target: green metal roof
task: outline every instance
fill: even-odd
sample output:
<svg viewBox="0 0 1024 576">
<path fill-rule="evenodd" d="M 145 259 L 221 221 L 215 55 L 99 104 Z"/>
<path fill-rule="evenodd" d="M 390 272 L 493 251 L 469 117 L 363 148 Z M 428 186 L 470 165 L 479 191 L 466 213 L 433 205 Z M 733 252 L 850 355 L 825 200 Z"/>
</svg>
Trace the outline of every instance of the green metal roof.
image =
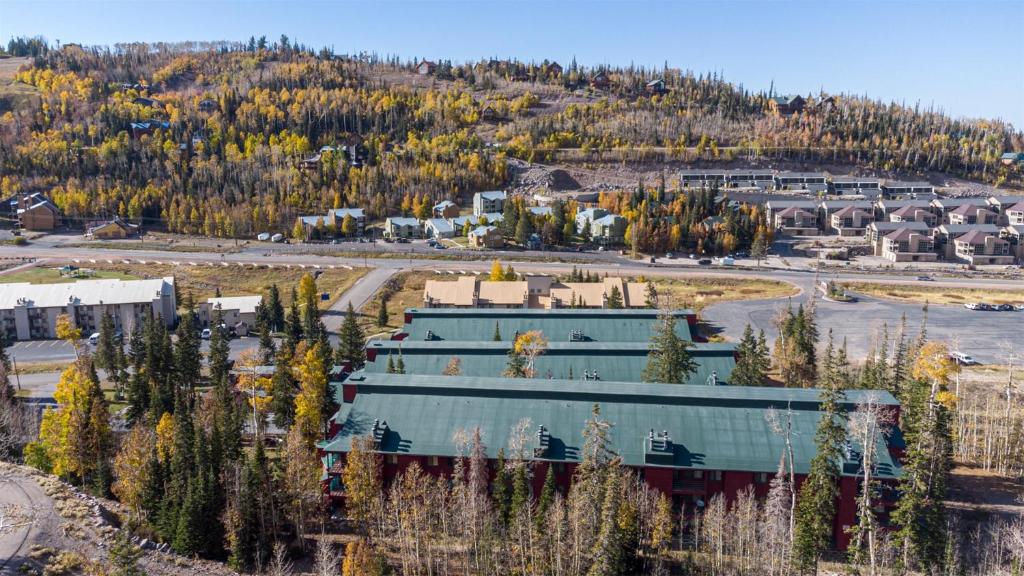
<svg viewBox="0 0 1024 576">
<path fill-rule="evenodd" d="M 434 340 L 472 341 L 491 341 L 497 323 L 503 340 L 512 340 L 515 334 L 540 329 L 550 341 L 568 341 L 570 332 L 577 329 L 586 341 L 625 342 L 649 342 L 660 311 L 652 309 L 524 309 L 460 308 L 412 308 L 406 310 L 407 322 L 403 328 L 408 340 L 428 340 L 428 331 Z M 676 310 L 676 329 L 680 337 L 691 341 L 692 337 L 686 318 L 695 315 L 692 310 Z"/>
<path fill-rule="evenodd" d="M 582 431 L 594 405 L 600 405 L 601 417 L 614 425 L 610 435 L 613 447 L 628 466 L 661 466 L 730 471 L 776 472 L 785 441 L 773 433 L 764 416 L 768 408 L 793 409 L 793 443 L 796 473 L 806 473 L 815 450 L 814 435 L 819 419 L 818 390 L 747 387 L 726 387 L 547 380 L 372 374 L 356 373 L 348 380 L 358 388 L 354 402 L 344 404 L 334 418 L 342 429 L 332 441 L 321 444 L 327 452 L 347 452 L 354 437 L 370 434 L 376 420 L 381 430 L 379 451 L 386 453 L 406 453 L 424 456 L 457 456 L 453 439 L 458 431 L 480 427 L 489 456 L 508 444 L 512 428 L 526 417 L 530 422 L 529 430 L 538 459 L 577 462 L 583 442 Z M 883 440 L 878 448 L 878 476 L 885 477 L 899 476 L 898 464 L 891 459 Z M 853 445 L 843 473 L 855 474 L 857 445 Z M 867 391 L 848 391 L 845 404 L 850 410 Z M 653 432 L 659 441 L 664 430 L 671 441 L 653 447 L 648 436 Z M 890 393 L 878 392 L 884 404 L 897 405 Z M 547 437 L 538 433 L 544 425 Z M 897 432 L 892 441 L 901 441 Z"/>
<path fill-rule="evenodd" d="M 512 342 L 405 341 L 373 341 L 367 344 L 368 358 L 365 369 L 369 373 L 385 373 L 389 353 L 396 359 L 401 354 L 407 374 L 441 375 L 453 356 L 460 359 L 461 374 L 465 376 L 499 377 L 505 369 Z M 648 361 L 649 344 L 645 342 L 550 342 L 545 353 L 535 361 L 538 378 L 570 379 L 584 379 L 585 374 L 596 373 L 601 380 L 640 382 L 642 372 Z M 690 351 L 699 368 L 689 377 L 688 384 L 707 384 L 713 372 L 719 383 L 726 384 L 735 365 L 735 344 L 696 344 Z"/>
</svg>

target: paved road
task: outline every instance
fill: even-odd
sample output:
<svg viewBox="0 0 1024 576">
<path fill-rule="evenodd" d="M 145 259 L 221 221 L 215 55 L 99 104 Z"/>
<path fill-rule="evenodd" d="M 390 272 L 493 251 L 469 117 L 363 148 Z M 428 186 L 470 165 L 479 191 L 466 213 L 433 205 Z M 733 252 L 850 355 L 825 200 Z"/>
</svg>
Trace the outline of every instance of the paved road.
<svg viewBox="0 0 1024 576">
<path fill-rule="evenodd" d="M 915 337 L 919 333 L 924 315 L 922 305 L 893 302 L 859 295 L 857 303 L 842 303 L 826 301 L 819 297 L 816 302 L 818 323 L 823 343 L 830 329 L 837 343 L 846 340 L 849 356 L 858 360 L 870 352 L 886 325 L 891 337 L 895 335 L 902 317 L 906 316 L 908 336 Z M 968 310 L 961 305 L 932 305 L 928 307 L 927 328 L 929 337 L 951 344 L 958 338 L 959 349 L 973 356 L 981 363 L 1004 363 L 999 345 L 1004 342 L 1016 340 L 1018 351 L 1022 348 L 1019 335 L 1024 331 L 1024 312 L 984 312 Z M 779 310 L 787 306 L 788 301 L 784 299 L 728 302 L 708 307 L 703 314 L 704 319 L 722 330 L 723 334 L 734 341 L 739 339 L 747 323 L 765 332 L 770 344 L 774 342 L 775 331 L 774 319 Z M 793 306 L 807 302 L 813 290 L 813 279 L 793 282 L 803 289 L 801 294 L 791 299 Z"/>
<path fill-rule="evenodd" d="M 84 262 L 128 259 L 188 263 L 223 262 L 268 265 L 370 266 L 376 268 L 337 302 L 337 310 L 343 310 L 350 300 L 355 307 L 370 298 L 375 290 L 391 275 L 401 270 L 433 270 L 440 273 L 485 272 L 490 269 L 490 261 L 459 261 L 412 258 L 348 258 L 317 255 L 294 250 L 265 251 L 262 246 L 236 253 L 178 253 L 156 250 L 148 251 L 61 247 L 59 251 L 38 242 L 27 247 L 0 246 L 0 256 L 22 256 L 42 258 L 53 264 L 79 259 Z M 522 272 L 564 274 L 574 267 L 622 275 L 652 275 L 682 278 L 690 276 L 763 277 L 790 282 L 802 288 L 804 293 L 793 302 L 804 301 L 812 289 L 815 274 L 811 270 L 738 268 L 734 269 L 700 266 L 688 259 L 659 261 L 655 266 L 628 260 L 610 253 L 583 253 L 591 264 L 504 260 Z M 947 340 L 959 335 L 961 348 L 984 362 L 997 361 L 997 343 L 1015 336 L 1024 326 L 1024 313 L 991 313 L 971 312 L 961 307 L 932 305 L 929 316 L 929 333 L 934 337 Z M 820 303 L 820 325 L 823 335 L 831 328 L 837 339 L 847 338 L 852 358 L 857 358 L 867 352 L 876 331 L 886 324 L 894 331 L 902 314 L 907 314 L 908 324 L 916 333 L 921 319 L 919 306 L 865 298 L 858 304 Z M 748 321 L 770 334 L 774 331 L 771 320 L 774 310 L 785 301 L 749 302 L 718 304 L 706 310 L 706 318 L 719 326 L 727 336 L 737 337 Z M 1021 288 L 1024 284 L 1020 278 L 982 278 L 962 276 L 944 277 L 928 285 L 933 286 Z M 827 279 L 909 283 L 915 283 L 914 277 L 886 272 L 850 272 L 823 275 Z M 24 350 L 35 360 L 58 359 L 56 351 L 43 348 L 41 344 Z M 340 316 L 332 314 L 325 320 L 331 327 L 340 325 Z"/>
<path fill-rule="evenodd" d="M 398 272 L 398 268 L 388 267 L 381 267 L 373 269 L 359 280 L 343 294 L 334 303 L 323 315 L 323 322 L 330 333 L 338 333 L 349 304 L 356 310 L 362 308 L 391 276 Z"/>
<path fill-rule="evenodd" d="M 12 344 L 7 348 L 8 354 L 19 363 L 62 362 L 73 360 L 76 356 L 73 347 L 66 342 L 58 340 L 36 340 L 32 341 L 19 341 Z M 258 341 L 257 337 L 244 337 L 230 340 L 230 358 L 235 359 L 241 351 L 258 346 Z M 201 344 L 201 350 L 204 354 L 208 349 L 209 342 L 204 340 Z"/>
</svg>

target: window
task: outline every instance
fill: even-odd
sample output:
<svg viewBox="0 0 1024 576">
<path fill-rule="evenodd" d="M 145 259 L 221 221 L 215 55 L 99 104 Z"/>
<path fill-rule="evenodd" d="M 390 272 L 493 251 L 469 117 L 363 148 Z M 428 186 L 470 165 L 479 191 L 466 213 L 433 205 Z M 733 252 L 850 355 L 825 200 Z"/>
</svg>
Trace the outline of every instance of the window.
<svg viewBox="0 0 1024 576">
<path fill-rule="evenodd" d="M 711 480 L 716 482 L 720 482 L 722 479 L 722 472 L 720 471 L 712 471 L 711 474 Z"/>
<path fill-rule="evenodd" d="M 429 456 L 427 460 L 427 465 L 431 467 L 437 467 L 439 464 L 438 457 L 436 456 Z"/>
<path fill-rule="evenodd" d="M 704 474 L 702 470 L 693 470 L 692 475 L 693 479 L 703 479 Z"/>
<path fill-rule="evenodd" d="M 761 484 L 767 483 L 768 479 L 768 474 L 763 472 L 755 473 L 755 482 Z"/>
<path fill-rule="evenodd" d="M 398 462 L 398 458 L 396 454 L 388 454 L 387 456 L 386 454 L 385 462 L 388 464 L 397 464 Z"/>
</svg>

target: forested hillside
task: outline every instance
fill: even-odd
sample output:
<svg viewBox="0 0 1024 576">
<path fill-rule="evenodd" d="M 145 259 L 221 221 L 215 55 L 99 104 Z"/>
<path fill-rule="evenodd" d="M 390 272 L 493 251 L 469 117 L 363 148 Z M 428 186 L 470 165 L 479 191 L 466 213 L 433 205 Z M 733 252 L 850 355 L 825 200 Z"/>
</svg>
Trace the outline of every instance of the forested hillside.
<svg viewBox="0 0 1024 576">
<path fill-rule="evenodd" d="M 710 160 L 799 152 L 831 161 L 906 172 L 939 171 L 998 184 L 1018 181 L 1021 175 L 998 162 L 1001 152 L 1024 149 L 1021 133 L 998 121 L 955 120 L 936 112 L 843 96 L 813 96 L 802 113 L 786 116 L 770 113 L 769 94 L 749 92 L 716 76 L 701 76 L 677 70 L 595 69 L 586 66 L 489 61 L 460 65 L 440 61 L 429 75 L 418 74 L 416 63 L 368 56 L 348 57 L 296 46 L 283 37 L 276 42 L 252 39 L 247 43 L 136 44 L 89 48 L 69 44 L 58 49 L 36 40 L 13 39 L 6 52 L 27 58 L 15 81 L 34 88 L 38 96 L 0 116 L 0 166 L 4 196 L 21 191 L 46 191 L 72 221 L 117 214 L 178 232 L 233 236 L 288 228 L 295 216 L 337 207 L 360 206 L 374 219 L 398 211 L 406 193 L 433 202 L 508 183 L 508 155 L 534 161 L 551 157 L 555 149 L 660 151 L 665 158 Z M 664 88 L 648 89 L 647 82 L 663 78 Z"/>
</svg>

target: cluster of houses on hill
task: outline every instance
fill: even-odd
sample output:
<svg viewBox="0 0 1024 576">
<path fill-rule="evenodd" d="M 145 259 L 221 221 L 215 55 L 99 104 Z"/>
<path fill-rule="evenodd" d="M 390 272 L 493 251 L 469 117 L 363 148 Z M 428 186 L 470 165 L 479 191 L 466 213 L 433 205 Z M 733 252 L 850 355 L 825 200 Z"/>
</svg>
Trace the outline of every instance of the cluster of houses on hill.
<svg viewBox="0 0 1024 576">
<path fill-rule="evenodd" d="M 868 199 L 908 197 L 917 198 L 935 197 L 935 187 L 927 182 L 907 182 L 867 177 L 845 176 L 831 176 L 823 172 L 791 172 L 760 169 L 688 169 L 680 172 L 680 182 L 683 188 L 726 188 L 755 189 L 761 191 L 786 191 L 794 194 L 805 193 L 809 195 L 856 196 Z"/>
<path fill-rule="evenodd" d="M 474 276 L 463 276 L 453 281 L 439 280 L 428 280 L 425 285 L 423 304 L 425 308 L 534 308 L 547 309 L 570 308 L 608 308 L 613 306 L 624 308 L 648 308 L 654 300 L 653 287 L 645 283 L 625 281 L 621 278 L 607 278 L 594 282 L 562 282 L 550 276 L 527 276 L 515 281 L 497 281 L 481 280 Z"/>
<path fill-rule="evenodd" d="M 874 254 L 895 262 L 930 262 L 943 260 L 975 265 L 1007 265 L 1024 259 L 1024 196 L 991 196 L 960 198 L 905 198 L 798 200 L 787 199 L 769 200 L 766 204 L 768 218 L 780 233 L 805 236 L 832 233 L 841 236 L 863 236 L 872 247 Z"/>
</svg>

